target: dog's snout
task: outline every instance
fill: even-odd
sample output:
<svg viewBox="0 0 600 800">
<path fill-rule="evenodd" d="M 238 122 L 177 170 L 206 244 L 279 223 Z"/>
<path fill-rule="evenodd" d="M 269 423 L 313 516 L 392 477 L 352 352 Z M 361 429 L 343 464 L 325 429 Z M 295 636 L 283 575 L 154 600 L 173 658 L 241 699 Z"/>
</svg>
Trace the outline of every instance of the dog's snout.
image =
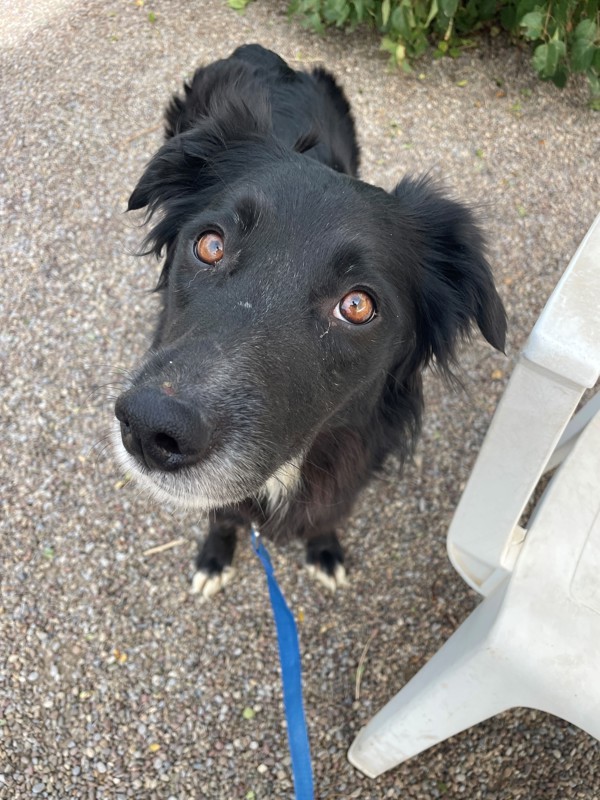
<svg viewBox="0 0 600 800">
<path fill-rule="evenodd" d="M 158 388 L 144 387 L 128 391 L 119 397 L 115 406 L 115 414 L 120 423 L 123 445 L 128 452 L 149 469 L 167 471 L 173 471 L 200 461 L 206 453 L 210 437 L 210 428 L 200 411 L 188 402 L 165 393 Z"/>
</svg>

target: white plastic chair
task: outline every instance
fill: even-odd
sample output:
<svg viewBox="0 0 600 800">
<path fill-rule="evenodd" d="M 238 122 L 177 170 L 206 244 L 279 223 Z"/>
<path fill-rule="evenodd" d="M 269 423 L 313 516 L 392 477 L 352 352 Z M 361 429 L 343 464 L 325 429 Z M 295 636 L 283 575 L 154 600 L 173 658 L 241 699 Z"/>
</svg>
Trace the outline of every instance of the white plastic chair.
<svg viewBox="0 0 600 800">
<path fill-rule="evenodd" d="M 451 736 L 509 708 L 522 706 L 540 709 L 566 719 L 600 740 L 600 391 L 576 416 L 572 416 L 585 390 L 595 386 L 600 375 L 600 214 L 570 263 L 532 331 L 499 404 L 448 533 L 447 546 L 451 562 L 467 583 L 486 598 L 408 684 L 360 731 L 349 751 L 349 762 L 372 778 Z M 518 524 L 541 475 L 560 464 L 525 529 Z"/>
</svg>

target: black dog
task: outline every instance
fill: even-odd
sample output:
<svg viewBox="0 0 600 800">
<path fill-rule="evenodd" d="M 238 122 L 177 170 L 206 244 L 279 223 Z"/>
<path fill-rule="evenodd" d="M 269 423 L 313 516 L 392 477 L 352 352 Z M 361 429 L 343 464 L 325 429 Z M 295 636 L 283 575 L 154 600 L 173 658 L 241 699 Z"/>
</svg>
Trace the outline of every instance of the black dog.
<svg viewBox="0 0 600 800">
<path fill-rule="evenodd" d="M 207 596 L 220 588 L 230 572 L 238 530 L 255 521 L 265 535 L 296 534 L 305 538 L 308 564 L 333 588 L 344 581 L 343 553 L 335 532 L 364 484 L 392 450 L 408 456 L 419 430 L 422 407 L 421 370 L 433 361 L 443 373 L 450 370 L 458 341 L 476 324 L 493 347 L 504 349 L 506 320 L 484 253 L 482 238 L 470 211 L 425 179 L 405 179 L 390 193 L 357 180 L 359 154 L 349 104 L 332 76 L 320 68 L 310 73 L 292 71 L 280 57 L 256 44 L 237 49 L 231 57 L 198 70 L 182 98 L 174 97 L 166 113 L 166 142 L 151 161 L 129 200 L 129 209 L 143 209 L 156 221 L 146 240 L 149 252 L 166 257 L 158 285 L 163 304 L 152 348 L 114 409 L 121 428 L 116 441 L 123 463 L 158 498 L 210 511 L 210 532 L 197 557 L 194 588 Z"/>
</svg>

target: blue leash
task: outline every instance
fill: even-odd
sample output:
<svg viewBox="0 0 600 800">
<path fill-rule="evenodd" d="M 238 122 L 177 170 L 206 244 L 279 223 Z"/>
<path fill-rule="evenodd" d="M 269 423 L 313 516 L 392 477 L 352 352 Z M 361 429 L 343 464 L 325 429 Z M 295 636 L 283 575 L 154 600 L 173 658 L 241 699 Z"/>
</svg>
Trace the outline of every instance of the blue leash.
<svg viewBox="0 0 600 800">
<path fill-rule="evenodd" d="M 314 793 L 310 750 L 302 697 L 301 663 L 298 636 L 295 621 L 276 580 L 269 554 L 260 540 L 260 533 L 253 524 L 251 529 L 252 545 L 265 570 L 277 633 L 283 688 L 284 704 L 296 800 L 314 800 Z"/>
</svg>

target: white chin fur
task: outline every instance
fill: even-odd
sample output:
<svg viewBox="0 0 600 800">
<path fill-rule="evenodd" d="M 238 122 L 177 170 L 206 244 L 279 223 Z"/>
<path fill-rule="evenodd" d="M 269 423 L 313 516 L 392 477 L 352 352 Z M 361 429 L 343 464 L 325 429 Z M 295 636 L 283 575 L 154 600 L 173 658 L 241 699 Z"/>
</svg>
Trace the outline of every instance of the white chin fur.
<svg viewBox="0 0 600 800">
<path fill-rule="evenodd" d="M 150 474 L 140 467 L 136 459 L 126 451 L 121 441 L 120 428 L 117 422 L 112 436 L 115 455 L 123 470 L 131 476 L 153 501 L 172 503 L 184 509 L 206 511 L 244 500 L 248 495 L 248 489 L 241 489 L 237 494 L 221 475 L 233 472 L 225 464 L 217 468 L 213 465 L 206 471 L 207 475 L 154 472 Z"/>
<path fill-rule="evenodd" d="M 269 512 L 273 513 L 285 503 L 299 483 L 302 457 L 291 459 L 276 470 L 270 478 L 257 490 L 253 491 L 247 487 L 251 467 L 246 471 L 239 465 L 228 464 L 223 460 L 219 465 L 207 464 L 201 474 L 164 473 L 156 472 L 151 474 L 144 471 L 139 465 L 136 459 L 125 450 L 121 438 L 119 423 L 117 421 L 112 433 L 115 456 L 124 471 L 132 476 L 153 501 L 173 503 L 186 509 L 207 511 L 240 502 L 252 495 L 259 495 L 266 498 Z M 231 483 L 231 478 L 236 472 L 241 478 L 238 491 Z"/>
</svg>

